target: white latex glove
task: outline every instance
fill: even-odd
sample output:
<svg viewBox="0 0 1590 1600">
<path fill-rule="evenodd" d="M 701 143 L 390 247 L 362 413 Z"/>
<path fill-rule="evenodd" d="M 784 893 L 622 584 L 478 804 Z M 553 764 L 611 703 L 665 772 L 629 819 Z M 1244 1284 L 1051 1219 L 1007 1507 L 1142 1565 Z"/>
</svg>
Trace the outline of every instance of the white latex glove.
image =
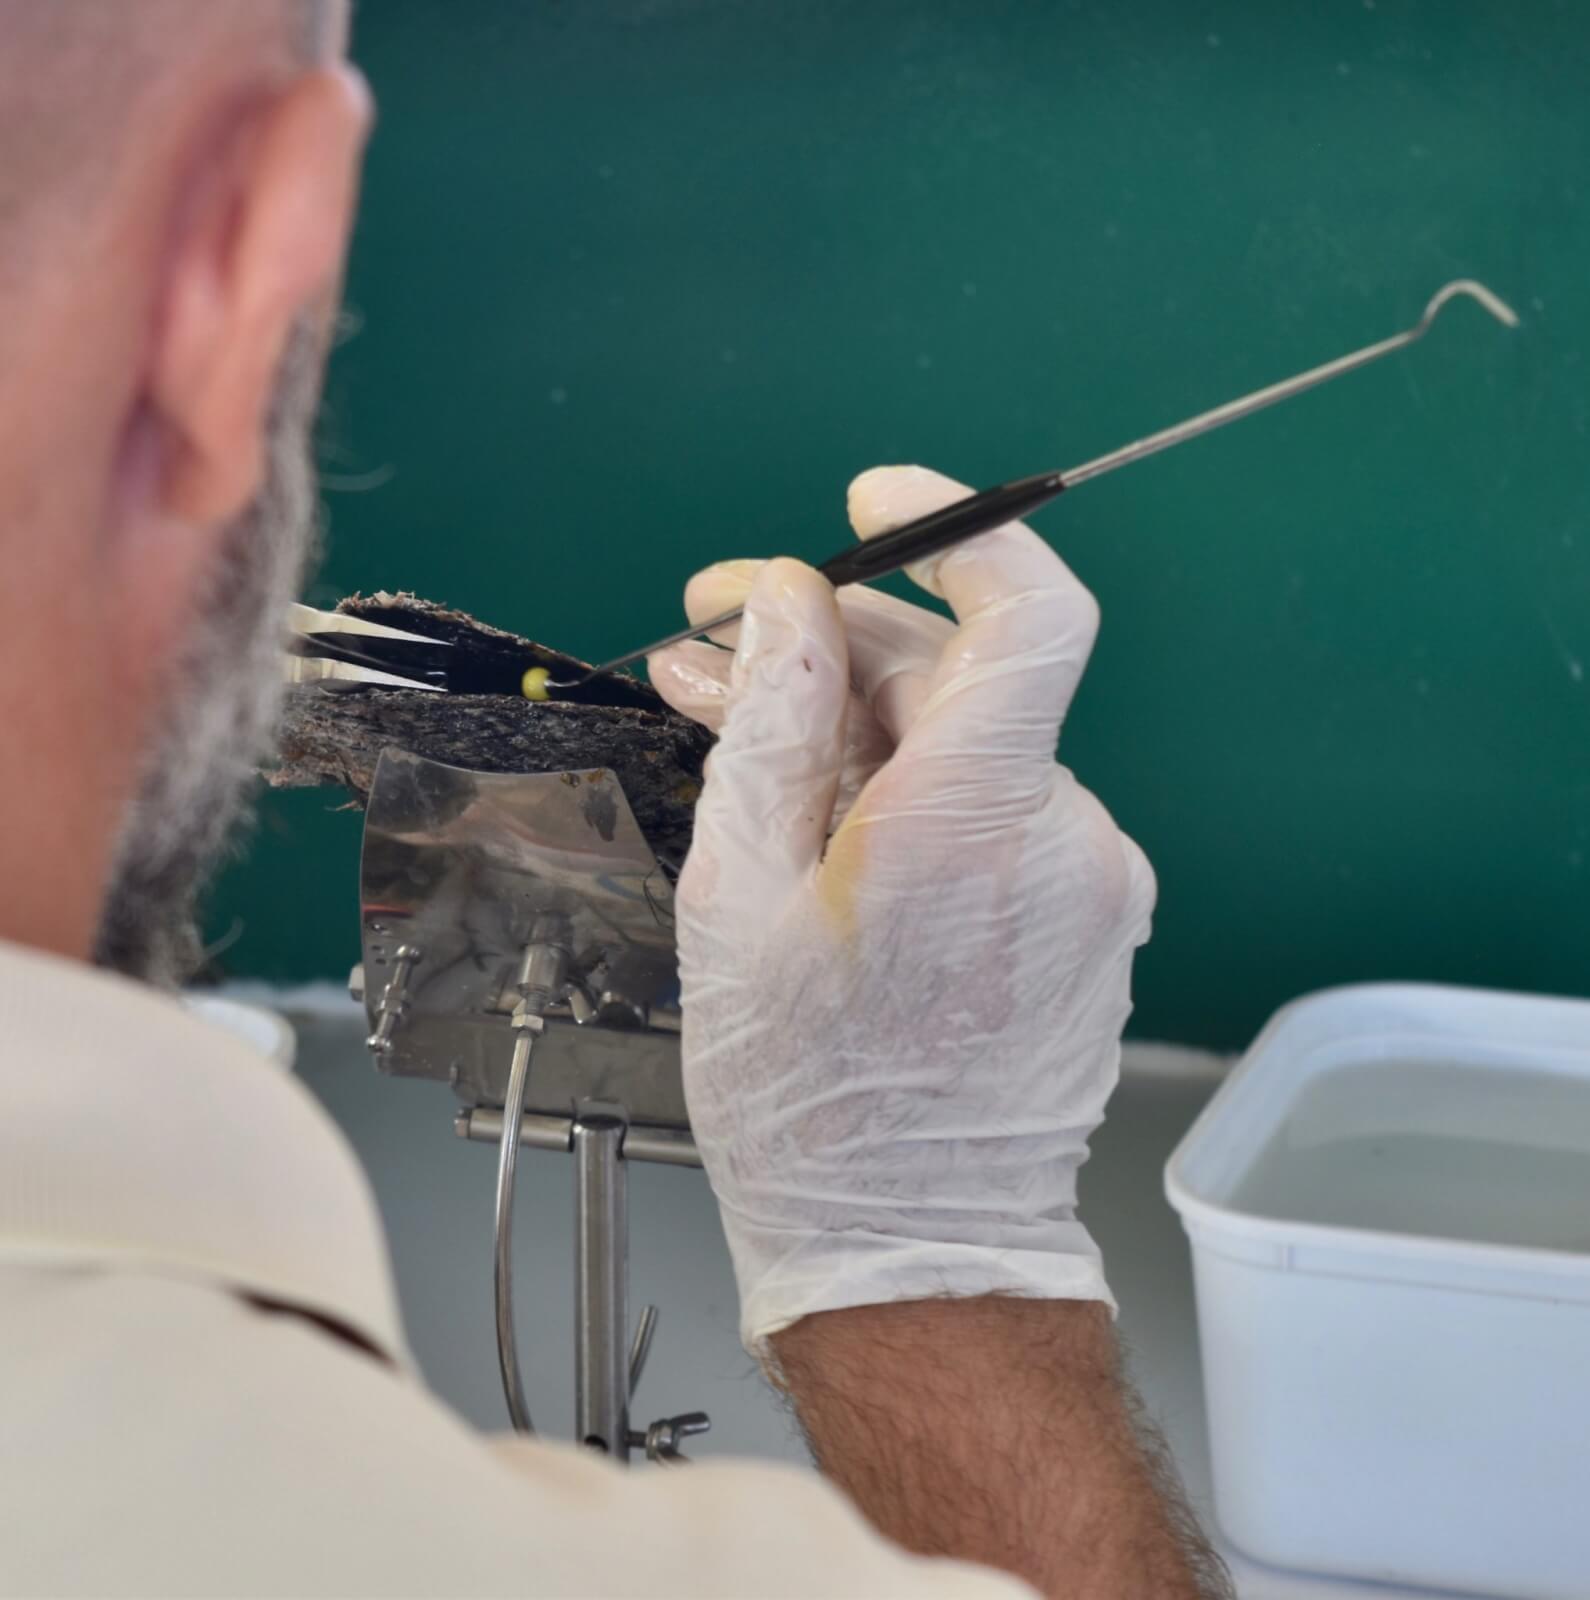
<svg viewBox="0 0 1590 1600">
<path fill-rule="evenodd" d="M 872 590 L 832 588 L 800 562 L 734 563 L 699 574 L 687 591 L 688 614 L 699 620 L 750 596 L 735 655 L 694 643 L 652 657 L 652 681 L 678 709 L 720 729 L 676 902 L 684 1004 L 683 1069 L 688 1108 L 735 1262 L 746 1347 L 763 1356 L 767 1337 L 810 1312 L 862 1304 L 984 1293 L 1110 1301 L 1094 1244 L 1074 1216 L 1077 1173 L 1116 1080 L 1133 950 L 1147 939 L 1155 886 L 1147 859 L 1054 756 L 1057 735 L 1097 634 L 1097 604 L 1055 554 L 1027 528 L 1012 525 L 959 547 L 912 576 L 950 603 L 960 626 Z M 864 474 L 850 489 L 851 522 L 866 539 L 970 492 L 922 468 L 886 468 Z"/>
</svg>

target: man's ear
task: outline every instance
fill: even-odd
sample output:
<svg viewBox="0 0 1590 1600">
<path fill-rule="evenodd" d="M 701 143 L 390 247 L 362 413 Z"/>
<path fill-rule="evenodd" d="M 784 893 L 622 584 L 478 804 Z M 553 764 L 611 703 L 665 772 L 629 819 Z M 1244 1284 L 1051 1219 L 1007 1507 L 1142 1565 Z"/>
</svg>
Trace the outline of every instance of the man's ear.
<svg viewBox="0 0 1590 1600">
<path fill-rule="evenodd" d="M 162 510 L 182 521 L 213 524 L 239 514 L 258 488 L 263 466 L 266 415 L 286 340 L 304 311 L 329 302 L 341 272 L 356 197 L 360 159 L 370 119 L 369 93 L 357 71 L 343 65 L 303 74 L 251 110 L 235 139 L 198 182 L 168 265 L 165 297 L 157 327 L 149 394 L 166 447 L 160 494 Z"/>
</svg>

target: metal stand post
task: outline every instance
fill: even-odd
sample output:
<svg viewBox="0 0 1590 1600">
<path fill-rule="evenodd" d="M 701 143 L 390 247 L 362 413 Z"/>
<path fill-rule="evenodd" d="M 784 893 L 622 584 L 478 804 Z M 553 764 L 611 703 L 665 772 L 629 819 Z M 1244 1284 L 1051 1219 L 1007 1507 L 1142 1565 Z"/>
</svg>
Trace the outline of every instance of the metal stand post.
<svg viewBox="0 0 1590 1600">
<path fill-rule="evenodd" d="M 573 1122 L 572 1145 L 575 1162 L 576 1232 L 575 1337 L 576 1359 L 576 1437 L 586 1444 L 626 1461 L 629 1447 L 628 1409 L 629 1385 L 627 1281 L 628 1273 L 627 1181 L 622 1148 L 625 1126 L 621 1117 L 603 1113 L 581 1113 Z"/>
</svg>

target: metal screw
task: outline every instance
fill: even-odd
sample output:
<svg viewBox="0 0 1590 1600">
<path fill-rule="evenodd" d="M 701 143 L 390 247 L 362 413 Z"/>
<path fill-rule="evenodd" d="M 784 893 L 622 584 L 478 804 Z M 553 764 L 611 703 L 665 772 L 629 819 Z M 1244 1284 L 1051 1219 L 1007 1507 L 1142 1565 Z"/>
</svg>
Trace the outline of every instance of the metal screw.
<svg viewBox="0 0 1590 1600">
<path fill-rule="evenodd" d="M 375 1031 L 367 1038 L 367 1047 L 374 1055 L 381 1056 L 390 1051 L 395 1031 L 407 1008 L 408 1000 L 408 983 L 414 967 L 422 958 L 423 953 L 418 946 L 404 945 L 397 950 L 395 968 L 381 1000 Z"/>
<path fill-rule="evenodd" d="M 629 1447 L 644 1449 L 647 1459 L 658 1464 L 682 1464 L 689 1460 L 680 1451 L 681 1442 L 688 1437 L 707 1433 L 710 1428 L 710 1419 L 705 1412 L 693 1412 L 656 1420 L 642 1433 L 631 1431 L 628 1436 Z"/>
</svg>

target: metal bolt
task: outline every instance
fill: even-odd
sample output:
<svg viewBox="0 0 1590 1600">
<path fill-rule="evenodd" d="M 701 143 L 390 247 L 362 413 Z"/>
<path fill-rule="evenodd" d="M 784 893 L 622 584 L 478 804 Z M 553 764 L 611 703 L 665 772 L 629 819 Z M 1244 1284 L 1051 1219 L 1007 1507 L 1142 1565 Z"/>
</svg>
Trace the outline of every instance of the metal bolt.
<svg viewBox="0 0 1590 1600">
<path fill-rule="evenodd" d="M 710 1419 L 706 1413 L 693 1412 L 656 1420 L 642 1433 L 632 1431 L 627 1435 L 630 1447 L 644 1449 L 648 1460 L 658 1464 L 681 1464 L 688 1460 L 680 1451 L 681 1442 L 688 1437 L 710 1431 Z"/>
<path fill-rule="evenodd" d="M 381 1000 L 375 1031 L 367 1038 L 367 1048 L 378 1057 L 390 1051 L 395 1030 L 407 1009 L 408 999 L 408 983 L 414 967 L 422 958 L 423 953 L 418 946 L 404 945 L 397 950 L 395 968 Z"/>
</svg>

